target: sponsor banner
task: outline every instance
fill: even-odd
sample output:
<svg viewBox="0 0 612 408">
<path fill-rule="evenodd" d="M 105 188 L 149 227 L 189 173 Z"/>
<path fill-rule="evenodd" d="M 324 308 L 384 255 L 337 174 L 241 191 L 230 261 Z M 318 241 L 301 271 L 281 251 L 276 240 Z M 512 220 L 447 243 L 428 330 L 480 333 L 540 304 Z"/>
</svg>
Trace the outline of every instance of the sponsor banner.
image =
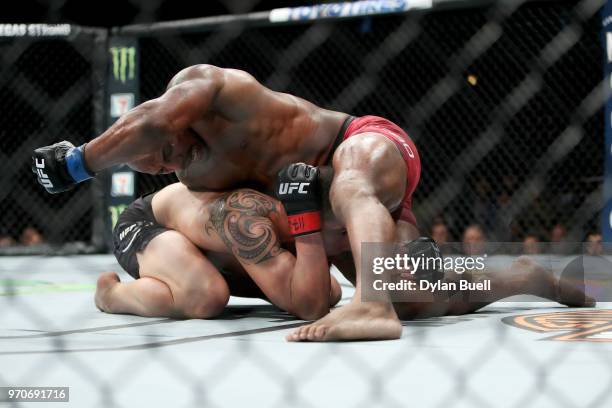
<svg viewBox="0 0 612 408">
<path fill-rule="evenodd" d="M 55 36 L 60 37 L 69 36 L 72 31 L 71 25 L 67 24 L 0 24 L 0 37 L 51 37 Z"/>
<path fill-rule="evenodd" d="M 108 64 L 107 73 L 107 82 L 106 123 L 108 128 L 119 118 L 139 103 L 139 58 L 138 39 L 132 37 L 110 36 L 107 51 Z M 134 201 L 136 193 L 136 174 L 127 166 L 117 166 L 106 172 L 103 178 L 104 188 L 104 206 L 106 210 L 105 219 L 105 241 L 109 249 L 113 248 L 112 230 L 116 223 L 120 214 Z"/>
<path fill-rule="evenodd" d="M 136 46 L 112 46 L 108 49 L 111 55 L 112 75 L 113 79 L 123 84 L 136 80 L 136 61 L 137 57 Z"/>
<path fill-rule="evenodd" d="M 121 116 L 134 107 L 135 97 L 133 93 L 120 93 L 116 94 L 112 94 L 110 97 L 110 114 L 112 118 L 117 118 Z"/>
<path fill-rule="evenodd" d="M 271 10 L 269 17 L 269 21 L 273 23 L 280 23 L 292 21 L 303 21 L 316 20 L 328 18 L 343 18 L 405 12 L 414 9 L 424 9 L 432 7 L 432 0 L 364 0 L 353 2 L 344 2 L 314 5 L 289 8 L 282 8 Z"/>
<path fill-rule="evenodd" d="M 111 197 L 130 197 L 130 200 L 134 195 L 134 181 L 135 177 L 134 172 L 130 171 L 123 171 L 119 172 L 112 173 L 111 188 Z"/>
</svg>

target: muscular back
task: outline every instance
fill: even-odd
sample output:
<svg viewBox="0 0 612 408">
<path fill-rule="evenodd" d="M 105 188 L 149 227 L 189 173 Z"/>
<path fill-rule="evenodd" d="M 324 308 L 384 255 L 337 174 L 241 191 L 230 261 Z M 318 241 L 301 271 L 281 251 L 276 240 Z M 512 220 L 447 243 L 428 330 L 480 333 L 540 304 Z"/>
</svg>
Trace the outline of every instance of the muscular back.
<svg viewBox="0 0 612 408">
<path fill-rule="evenodd" d="M 208 65 L 198 65 L 183 70 L 170 82 L 165 93 L 159 97 L 145 102 L 130 110 L 102 134 L 88 143 L 83 155 L 89 173 L 96 173 L 118 164 L 126 164 L 138 171 L 151 174 L 161 174 L 175 172 L 183 183 L 193 190 L 226 190 L 253 183 L 265 189 L 271 187 L 277 173 L 283 166 L 297 161 L 319 166 L 327 159 L 333 142 L 347 115 L 320 108 L 302 99 L 267 89 L 246 72 L 232 69 L 224 69 Z"/>
<path fill-rule="evenodd" d="M 284 164 L 299 161 L 314 163 L 323 159 L 346 115 L 321 109 L 307 101 L 288 94 L 273 91 L 260 84 L 248 73 L 233 69 L 223 69 L 208 65 L 199 65 L 185 69 L 175 76 L 168 85 L 168 93 L 179 87 L 191 87 L 206 92 L 213 85 L 217 90 L 210 105 L 205 109 L 184 129 L 178 130 L 196 135 L 202 153 L 186 167 L 175 172 L 182 182 L 192 189 L 225 189 L 247 181 L 254 181 L 269 187 L 278 171 Z"/>
</svg>

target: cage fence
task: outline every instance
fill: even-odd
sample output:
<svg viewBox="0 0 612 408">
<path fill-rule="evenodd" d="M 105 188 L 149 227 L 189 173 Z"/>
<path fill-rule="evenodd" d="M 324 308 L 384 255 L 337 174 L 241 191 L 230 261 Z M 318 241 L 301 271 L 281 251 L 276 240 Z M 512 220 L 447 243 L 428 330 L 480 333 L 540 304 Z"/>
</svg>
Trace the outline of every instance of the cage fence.
<svg viewBox="0 0 612 408">
<path fill-rule="evenodd" d="M 457 239 L 468 224 L 480 223 L 493 241 L 517 241 L 532 232 L 547 240 L 549 230 L 558 222 L 572 228 L 574 241 L 581 241 L 587 233 L 598 228 L 598 210 L 576 220 L 573 211 L 601 186 L 603 170 L 602 143 L 603 131 L 601 94 L 602 88 L 600 30 L 597 4 L 500 2 L 485 8 L 329 22 L 322 20 L 313 24 L 240 28 L 223 26 L 213 32 L 178 35 L 150 36 L 141 40 L 143 60 L 156 62 L 141 67 L 141 94 L 145 100 L 161 95 L 169 79 L 180 69 L 203 61 L 216 65 L 244 69 L 271 88 L 302 97 L 325 107 L 358 115 L 373 114 L 395 119 L 414 138 L 423 160 L 422 178 L 415 196 L 416 216 L 426 230 L 437 217 L 444 218 Z M 581 132 L 579 138 L 557 156 L 552 154 L 567 128 Z M 584 112 L 583 101 L 594 91 L 595 109 Z M 151 188 L 152 177 L 140 177 L 142 189 Z"/>
<path fill-rule="evenodd" d="M 357 19 L 322 19 L 292 24 L 247 24 L 239 19 L 162 30 L 128 26 L 114 31 L 137 37 L 141 61 L 138 74 L 140 102 L 159 96 L 172 76 L 187 66 L 203 63 L 246 70 L 270 88 L 299 96 L 324 107 L 357 115 L 374 114 L 390 118 L 405 128 L 415 141 L 423 160 L 422 178 L 414 200 L 420 225 L 426 231 L 439 219 L 446 223 L 454 238 L 459 240 L 466 226 L 479 223 L 491 240 L 516 241 L 531 233 L 547 241 L 551 227 L 562 223 L 570 233 L 569 240 L 582 241 L 587 233 L 599 230 L 599 217 L 603 202 L 603 92 L 601 31 L 598 12 L 603 2 L 533 2 L 505 1 L 474 8 L 368 16 Z M 32 180 L 27 165 L 15 166 L 10 163 L 25 163 L 31 148 L 67 138 L 79 144 L 99 133 L 101 109 L 108 109 L 104 96 L 104 72 L 113 59 L 109 54 L 100 55 L 104 35 L 80 33 L 67 38 L 5 37 L 2 42 L 3 146 L 2 242 L 18 242 L 28 227 L 35 227 L 52 244 L 81 241 L 91 244 L 102 231 L 91 226 L 109 211 L 95 208 L 95 188 L 106 190 L 108 186 L 84 185 L 70 195 L 60 195 L 49 200 Z M 138 175 L 136 179 L 136 196 L 176 181 L 176 177 Z M 74 223 L 65 221 L 69 213 Z"/>
<path fill-rule="evenodd" d="M 18 243 L 29 246 L 25 229 L 34 228 L 52 248 L 31 250 L 56 253 L 57 245 L 82 242 L 68 252 L 102 251 L 112 216 L 108 193 L 113 187 L 110 173 L 96 183 L 83 184 L 71 193 L 50 197 L 37 185 L 28 160 L 33 148 L 66 139 L 81 145 L 109 125 L 109 77 L 121 83 L 130 77 L 127 53 L 116 63 L 108 48 L 113 37 L 131 38 L 138 46 L 137 97 L 139 103 L 162 95 L 169 80 L 182 68 L 201 63 L 243 69 L 274 90 L 291 93 L 324 107 L 357 115 L 372 114 L 387 117 L 406 129 L 418 147 L 424 169 L 414 199 L 416 216 L 425 231 L 442 221 L 458 241 L 468 225 L 479 224 L 491 241 L 520 241 L 529 234 L 547 240 L 554 225 L 565 225 L 568 241 L 582 242 L 588 233 L 599 230 L 604 206 L 604 106 L 608 97 L 609 77 L 604 77 L 601 14 L 604 0 L 557 1 L 512 1 L 474 2 L 433 1 L 433 8 L 338 18 L 328 8 L 308 8 L 317 18 L 271 22 L 267 12 L 187 22 L 134 25 L 107 30 L 73 28 L 69 36 L 4 36 L 0 41 L 0 237 L 11 249 Z M 144 345 L 99 346 L 89 352 L 125 351 L 105 375 L 93 368 L 91 358 L 80 352 L 69 331 L 54 330 L 51 324 L 47 364 L 33 364 L 21 377 L 44 379 L 52 372 L 81 378 L 102 406 L 126 406 L 120 390 L 112 390 L 114 378 L 126 378 L 125 387 L 136 386 L 148 368 L 164 372 L 163 379 L 182 391 L 175 405 L 225 406 L 212 389 L 226 389 L 242 375 L 253 376 L 267 388 L 279 390 L 270 397 L 270 406 L 321 406 L 319 399 L 300 383 L 303 372 L 312 378 L 329 369 L 330 349 L 311 348 L 299 358 L 282 349 L 276 354 L 259 344 L 247 341 L 222 346 L 220 352 L 206 354 L 210 361 L 199 367 L 190 357 L 171 355 L 164 346 L 208 341 L 206 335 L 186 337 L 182 340 L 156 340 Z M 479 349 L 457 355 L 428 345 L 432 340 L 426 328 L 453 324 L 446 317 L 405 323 L 416 336 L 389 347 L 381 359 L 365 358 L 357 349 L 341 344 L 330 345 L 337 374 L 355 380 L 354 395 L 343 402 L 344 406 L 406 406 L 391 390 L 400 388 L 412 369 L 427 364 L 426 375 L 412 380 L 424 385 L 427 378 L 443 379 L 448 386 L 430 401 L 436 406 L 489 406 L 497 401 L 483 397 L 473 378 L 484 372 L 490 360 L 482 355 L 510 354 L 516 369 L 527 374 L 529 382 L 514 390 L 511 405 L 524 406 L 537 391 L 547 406 L 604 406 L 610 399 L 612 383 L 603 381 L 598 393 L 578 402 L 548 374 L 576 351 L 567 344 L 544 358 L 508 337 L 509 326 L 500 325 L 483 330 Z M 47 261 L 57 270 L 75 264 L 82 270 L 100 271 L 112 266 L 106 257 L 102 261 L 80 258 L 6 260 L 4 271 L 30 270 L 21 279 L 36 279 L 36 269 Z M 49 327 L 50 316 L 20 296 L 15 281 L 5 280 L 4 291 L 11 312 L 34 327 Z M 174 176 L 135 175 L 134 197 L 177 181 Z M 263 315 L 286 328 L 296 325 L 289 315 L 277 311 Z M 155 320 L 143 330 L 152 337 L 159 336 L 172 321 Z M 589 348 L 584 359 L 611 360 L 603 349 Z M 84 321 L 85 299 L 82 306 L 61 321 Z M 290 357 L 297 361 L 290 369 L 284 364 Z M 240 329 L 250 331 L 248 321 Z M 257 308 L 248 311 L 256 317 Z"/>
</svg>

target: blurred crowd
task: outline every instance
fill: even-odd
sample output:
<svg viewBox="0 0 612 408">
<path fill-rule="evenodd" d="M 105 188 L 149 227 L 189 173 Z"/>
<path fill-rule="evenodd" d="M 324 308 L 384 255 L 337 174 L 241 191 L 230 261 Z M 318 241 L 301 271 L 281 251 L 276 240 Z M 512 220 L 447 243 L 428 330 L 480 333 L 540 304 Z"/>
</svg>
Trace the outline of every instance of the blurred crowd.
<svg viewBox="0 0 612 408">
<path fill-rule="evenodd" d="M 465 186 L 460 195 L 462 200 L 450 206 L 428 224 L 425 229 L 438 244 L 453 243 L 451 250 L 456 253 L 472 254 L 481 252 L 488 243 L 505 243 L 505 253 L 520 254 L 575 254 L 580 253 L 596 255 L 603 254 L 605 245 L 602 241 L 602 236 L 597 227 L 599 216 L 597 212 L 593 212 L 588 218 L 583 219 L 577 216 L 577 209 L 583 205 L 586 199 L 586 192 L 592 187 L 586 183 L 600 183 L 600 179 L 580 179 L 583 188 L 570 188 L 547 191 L 543 190 L 526 191 L 525 182 L 519 175 L 507 174 L 500 177 L 479 174 Z M 549 183 L 557 183 L 553 176 Z"/>
<path fill-rule="evenodd" d="M 24 246 L 30 246 L 39 245 L 45 243 L 45 240 L 41 232 L 36 228 L 32 226 L 27 226 L 22 230 L 17 239 L 10 235 L 6 234 L 0 234 L 0 247 L 17 246 L 17 245 Z"/>
<path fill-rule="evenodd" d="M 533 233 L 526 233 L 521 241 L 507 247 L 517 254 L 568 253 L 583 252 L 590 255 L 603 255 L 602 235 L 598 232 L 594 231 L 587 234 L 584 244 L 580 248 L 576 248 L 576 243 L 567 240 L 567 228 L 562 224 L 556 223 L 545 236 Z M 439 216 L 430 228 L 429 235 L 441 246 L 453 245 L 453 251 L 469 255 L 484 253 L 488 238 L 483 226 L 474 223 L 467 226 L 458 237 L 452 235 L 447 223 Z M 26 226 L 17 239 L 9 235 L 0 235 L 0 247 L 15 246 L 31 246 L 43 244 L 46 242 L 41 232 L 33 226 Z M 454 243 L 461 243 L 456 249 Z"/>
<path fill-rule="evenodd" d="M 518 254 L 531 254 L 554 253 L 560 254 L 583 253 L 590 255 L 603 255 L 602 234 L 596 231 L 588 233 L 583 244 L 568 241 L 567 227 L 560 223 L 556 223 L 545 236 L 533 233 L 526 233 L 520 242 L 506 247 L 511 252 Z M 457 252 L 469 255 L 482 254 L 485 250 L 488 238 L 482 226 L 478 224 L 470 224 L 463 231 L 459 237 L 452 237 L 447 225 L 440 216 L 431 226 L 430 235 L 439 245 L 451 245 L 455 242 L 460 242 L 460 248 L 452 248 Z"/>
</svg>

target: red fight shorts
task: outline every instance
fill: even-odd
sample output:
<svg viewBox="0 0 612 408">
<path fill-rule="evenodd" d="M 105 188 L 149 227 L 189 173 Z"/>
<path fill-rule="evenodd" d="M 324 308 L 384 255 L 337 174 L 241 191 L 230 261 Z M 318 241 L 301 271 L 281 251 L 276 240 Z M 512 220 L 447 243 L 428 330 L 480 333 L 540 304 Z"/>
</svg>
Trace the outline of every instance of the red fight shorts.
<svg viewBox="0 0 612 408">
<path fill-rule="evenodd" d="M 350 122 L 344 133 L 342 140 L 364 133 L 378 133 L 392 141 L 397 147 L 402 156 L 407 168 L 407 181 L 404 196 L 401 204 L 397 209 L 392 212 L 393 219 L 405 221 L 417 226 L 416 219 L 412 211 L 412 195 L 416 188 L 420 179 L 421 167 L 420 158 L 414 142 L 410 139 L 406 132 L 397 125 L 389 120 L 378 116 L 364 116 L 355 118 Z"/>
</svg>

